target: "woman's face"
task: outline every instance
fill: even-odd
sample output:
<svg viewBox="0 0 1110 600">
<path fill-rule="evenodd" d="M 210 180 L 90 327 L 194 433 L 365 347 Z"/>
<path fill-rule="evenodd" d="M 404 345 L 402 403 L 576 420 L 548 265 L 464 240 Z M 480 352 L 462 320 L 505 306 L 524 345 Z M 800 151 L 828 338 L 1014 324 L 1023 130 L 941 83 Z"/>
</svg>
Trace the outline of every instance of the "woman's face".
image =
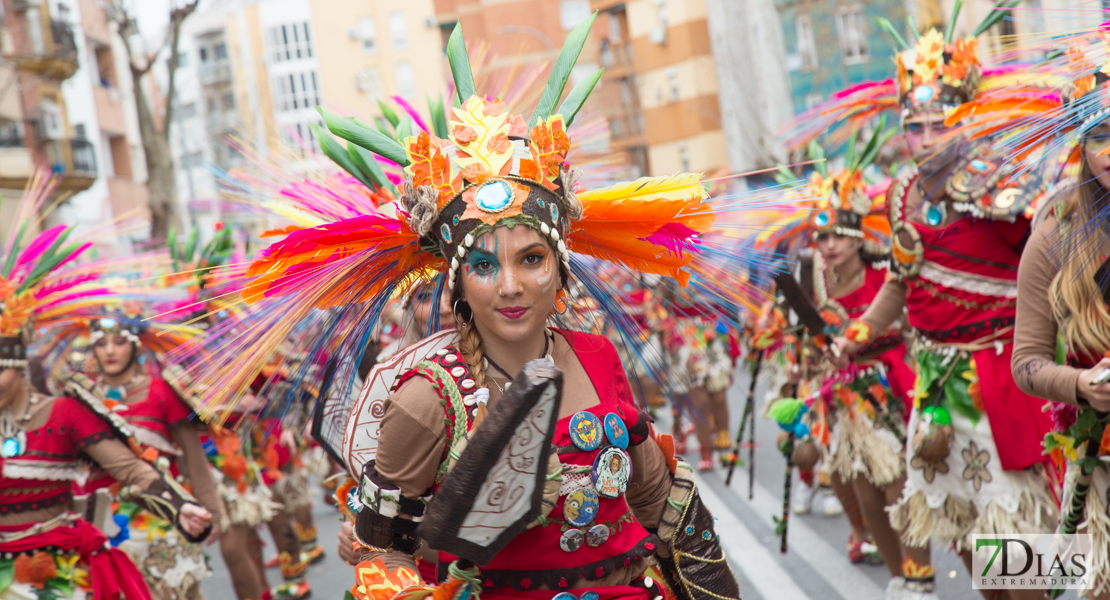
<svg viewBox="0 0 1110 600">
<path fill-rule="evenodd" d="M 104 373 L 108 375 L 119 375 L 131 365 L 134 348 L 133 344 L 120 334 L 114 333 L 109 333 L 98 339 L 93 348 L 94 355 Z"/>
<path fill-rule="evenodd" d="M 862 245 L 862 240 L 854 237 L 840 235 L 835 233 L 829 233 L 819 236 L 817 242 L 817 248 L 825 261 L 830 267 L 837 268 L 845 264 L 857 255 Z"/>
<path fill-rule="evenodd" d="M 928 111 L 914 114 L 905 118 L 903 126 L 907 146 L 912 159 L 919 165 L 935 157 L 938 150 L 936 146 L 949 130 L 944 124 L 944 113 L 937 111 Z"/>
<path fill-rule="evenodd" d="M 1083 137 L 1083 146 L 1086 161 L 1093 174 L 1103 188 L 1110 189 L 1110 121 L 1099 124 L 1092 129 Z"/>
<path fill-rule="evenodd" d="M 9 406 L 16 396 L 19 389 L 23 386 L 24 378 L 22 371 L 16 368 L 5 368 L 0 371 L 0 407 Z"/>
<path fill-rule="evenodd" d="M 435 288 L 429 285 L 420 288 L 413 293 L 411 308 L 413 312 L 413 325 L 421 336 L 428 332 L 428 327 L 434 311 L 438 309 L 440 328 L 450 325 L 452 321 L 451 303 L 449 294 L 440 294 L 440 300 L 437 308 L 435 300 Z"/>
<path fill-rule="evenodd" d="M 521 341 L 541 333 L 552 310 L 561 284 L 558 260 L 546 238 L 530 227 L 519 225 L 514 227 L 501 226 L 478 237 L 467 253 L 461 269 L 462 298 L 468 303 L 474 316 L 474 321 L 482 337 L 494 337 L 511 343 Z"/>
</svg>

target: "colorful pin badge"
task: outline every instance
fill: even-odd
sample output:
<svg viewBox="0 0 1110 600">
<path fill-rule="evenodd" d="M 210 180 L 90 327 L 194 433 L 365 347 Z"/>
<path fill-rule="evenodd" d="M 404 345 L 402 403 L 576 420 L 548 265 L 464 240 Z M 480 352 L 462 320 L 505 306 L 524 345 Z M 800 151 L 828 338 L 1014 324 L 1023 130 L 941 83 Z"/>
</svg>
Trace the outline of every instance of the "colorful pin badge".
<svg viewBox="0 0 1110 600">
<path fill-rule="evenodd" d="M 595 415 L 586 411 L 581 411 L 572 416 L 569 425 L 569 434 L 574 445 L 582 451 L 591 451 L 596 449 L 601 445 L 603 437 L 601 421 Z"/>
<path fill-rule="evenodd" d="M 616 498 L 625 492 L 631 476 L 631 461 L 629 455 L 623 450 L 614 446 L 609 446 L 596 457 L 591 473 L 598 495 L 609 498 Z"/>
<path fill-rule="evenodd" d="M 583 527 L 590 524 L 598 514 L 599 500 L 594 490 L 587 487 L 581 487 L 568 494 L 564 502 L 564 516 L 567 522 L 578 527 Z"/>
<path fill-rule="evenodd" d="M 620 416 L 611 412 L 604 416 L 604 430 L 606 437 L 610 443 L 622 449 L 627 448 L 629 443 L 629 435 L 624 423 Z"/>
</svg>

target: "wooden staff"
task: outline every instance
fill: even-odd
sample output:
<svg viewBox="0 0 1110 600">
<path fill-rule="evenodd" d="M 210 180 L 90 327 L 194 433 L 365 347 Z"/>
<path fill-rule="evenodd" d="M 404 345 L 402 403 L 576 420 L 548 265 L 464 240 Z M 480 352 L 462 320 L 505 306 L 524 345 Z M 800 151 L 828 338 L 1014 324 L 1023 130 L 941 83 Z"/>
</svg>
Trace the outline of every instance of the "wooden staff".
<svg viewBox="0 0 1110 600">
<path fill-rule="evenodd" d="M 741 450 L 745 432 L 750 420 L 751 422 L 751 429 L 749 433 L 750 450 L 749 455 L 749 467 L 752 481 L 754 481 L 754 429 L 755 397 L 757 382 L 761 369 L 764 354 L 762 350 L 752 350 L 756 352 L 756 356 L 750 366 L 751 379 L 748 394 L 735 443 L 735 447 L 730 457 L 730 463 L 726 479 L 726 486 L 730 486 L 737 462 L 739 462 L 739 454 Z M 749 493 L 749 499 L 752 499 L 752 483 L 750 480 Z"/>
</svg>

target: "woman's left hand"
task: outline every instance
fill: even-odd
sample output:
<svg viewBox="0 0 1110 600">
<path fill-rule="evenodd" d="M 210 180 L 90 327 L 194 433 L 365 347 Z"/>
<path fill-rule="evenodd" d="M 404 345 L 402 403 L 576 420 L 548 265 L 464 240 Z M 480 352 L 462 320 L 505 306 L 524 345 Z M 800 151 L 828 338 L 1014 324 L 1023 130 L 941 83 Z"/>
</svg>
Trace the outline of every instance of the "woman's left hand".
<svg viewBox="0 0 1110 600">
<path fill-rule="evenodd" d="M 192 536 L 199 537 L 208 528 L 212 521 L 212 515 L 204 508 L 195 504 L 187 503 L 181 507 L 178 521 L 183 530 Z"/>
</svg>

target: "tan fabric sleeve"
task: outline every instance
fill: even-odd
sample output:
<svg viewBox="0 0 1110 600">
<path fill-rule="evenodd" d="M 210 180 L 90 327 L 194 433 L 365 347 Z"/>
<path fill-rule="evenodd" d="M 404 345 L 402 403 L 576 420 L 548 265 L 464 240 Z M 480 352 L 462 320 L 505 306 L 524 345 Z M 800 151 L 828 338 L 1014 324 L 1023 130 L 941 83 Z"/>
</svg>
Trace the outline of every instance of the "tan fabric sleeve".
<svg viewBox="0 0 1110 600">
<path fill-rule="evenodd" d="M 403 495 L 413 498 L 421 496 L 433 485 L 446 441 L 445 413 L 433 385 L 423 377 L 414 377 L 404 384 L 386 400 L 379 441 L 376 466 L 378 474 L 398 487 Z"/>
<path fill-rule="evenodd" d="M 1076 388 L 1080 370 L 1066 365 L 1055 365 L 1057 326 L 1049 296 L 1050 284 L 1056 273 L 1058 260 L 1054 259 L 1052 252 L 1058 238 L 1058 223 L 1055 216 L 1047 216 L 1032 233 L 1021 258 L 1018 273 L 1018 289 L 1012 370 L 1015 381 L 1024 392 L 1047 399 L 1072 404 L 1077 404 Z"/>
<path fill-rule="evenodd" d="M 653 530 L 657 528 L 666 505 L 666 499 L 670 492 L 672 477 L 663 453 L 654 440 L 649 438 L 641 444 L 628 448 L 632 463 L 632 476 L 626 491 L 626 499 L 636 519 L 646 528 Z"/>
<path fill-rule="evenodd" d="M 182 452 L 185 465 L 188 471 L 189 483 L 193 494 L 203 506 L 215 515 L 219 514 L 221 505 L 217 494 L 215 482 L 208 468 L 207 457 L 202 449 L 196 427 L 193 422 L 184 422 L 170 429 L 171 435 Z"/>
<path fill-rule="evenodd" d="M 145 490 L 162 478 L 161 474 L 150 465 L 141 459 L 121 441 L 114 438 L 102 440 L 85 447 L 83 451 L 118 481 L 128 485 L 136 485 Z"/>
<path fill-rule="evenodd" d="M 906 301 L 907 287 L 904 282 L 896 280 L 888 280 L 882 286 L 869 307 L 859 320 L 868 324 L 871 328 L 873 337 L 885 331 L 898 319 L 902 317 Z"/>
</svg>

